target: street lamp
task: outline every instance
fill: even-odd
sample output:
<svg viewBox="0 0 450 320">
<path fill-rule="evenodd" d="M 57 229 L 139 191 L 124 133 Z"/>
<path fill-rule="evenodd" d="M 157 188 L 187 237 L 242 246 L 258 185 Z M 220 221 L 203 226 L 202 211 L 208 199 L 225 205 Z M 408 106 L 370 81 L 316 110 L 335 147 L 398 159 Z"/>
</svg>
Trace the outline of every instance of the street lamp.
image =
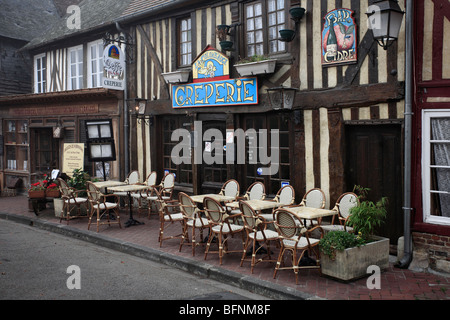
<svg viewBox="0 0 450 320">
<path fill-rule="evenodd" d="M 297 91 L 299 91 L 298 89 L 281 86 L 282 87 L 276 87 L 267 89 L 267 94 L 268 92 L 270 102 L 274 110 L 287 109 L 292 109 Z"/>
<path fill-rule="evenodd" d="M 153 125 L 153 116 L 151 115 L 147 115 L 145 114 L 147 106 L 147 100 L 142 98 L 135 98 L 131 99 L 127 99 L 130 112 L 134 112 L 139 124 L 140 123 L 144 120 L 147 126 L 148 124 Z"/>
<path fill-rule="evenodd" d="M 368 16 L 369 27 L 373 32 L 374 38 L 378 43 L 385 50 L 398 39 L 404 13 L 396 0 L 382 0 L 376 2 L 368 8 L 367 14 Z"/>
</svg>

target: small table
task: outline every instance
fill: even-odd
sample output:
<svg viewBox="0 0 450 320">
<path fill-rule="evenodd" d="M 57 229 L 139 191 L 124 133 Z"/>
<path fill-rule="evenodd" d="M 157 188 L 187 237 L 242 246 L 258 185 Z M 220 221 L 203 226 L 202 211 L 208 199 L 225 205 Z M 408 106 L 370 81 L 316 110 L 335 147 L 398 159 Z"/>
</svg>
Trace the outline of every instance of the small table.
<svg viewBox="0 0 450 320">
<path fill-rule="evenodd" d="M 125 227 L 129 227 L 133 225 L 141 225 L 145 223 L 141 222 L 138 221 L 133 218 L 132 205 L 132 200 L 131 193 L 134 192 L 141 191 L 149 188 L 149 186 L 145 185 L 138 185 L 130 184 L 132 185 L 125 184 L 127 185 L 121 185 L 110 187 L 109 186 L 109 191 L 116 192 L 125 192 L 128 194 L 129 202 L 129 218 L 127 222 L 125 223 Z"/>
<path fill-rule="evenodd" d="M 127 185 L 127 183 L 122 181 L 115 181 L 111 180 L 107 181 L 101 181 L 92 183 L 99 189 L 103 188 L 107 189 L 107 188 L 124 185 Z M 105 192 L 106 194 L 106 191 Z"/>
<path fill-rule="evenodd" d="M 209 197 L 219 202 L 225 202 L 232 201 L 236 199 L 236 197 L 220 195 L 221 194 L 203 194 L 205 195 L 200 195 L 192 196 L 191 198 L 194 202 L 199 203 L 203 203 L 204 199 L 204 198 Z"/>
<path fill-rule="evenodd" d="M 255 199 L 253 200 L 242 200 L 244 201 L 254 210 L 259 212 L 264 210 L 276 208 L 283 205 L 278 202 L 270 200 L 263 200 Z M 226 206 L 231 208 L 232 209 L 238 209 L 239 207 L 239 202 L 235 202 L 227 203 Z"/>
<path fill-rule="evenodd" d="M 299 218 L 302 219 L 308 220 L 317 219 L 338 214 L 337 210 L 332 210 L 315 208 L 302 206 L 298 206 L 296 207 L 292 207 L 286 208 L 286 210 L 292 213 Z"/>
</svg>

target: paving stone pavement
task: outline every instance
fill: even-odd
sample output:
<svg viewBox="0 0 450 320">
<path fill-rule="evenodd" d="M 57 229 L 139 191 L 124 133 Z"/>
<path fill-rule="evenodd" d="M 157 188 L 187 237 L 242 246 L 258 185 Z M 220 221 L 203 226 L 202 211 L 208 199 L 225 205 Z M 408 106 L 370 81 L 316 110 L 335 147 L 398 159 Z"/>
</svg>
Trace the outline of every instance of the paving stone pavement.
<svg viewBox="0 0 450 320">
<path fill-rule="evenodd" d="M 218 255 L 210 253 L 205 261 L 203 247 L 197 247 L 195 256 L 192 256 L 191 246 L 186 245 L 179 251 L 180 240 L 176 239 L 164 241 L 161 248 L 158 241 L 159 219 L 156 213 L 148 219 L 145 211 L 141 216 L 134 210 L 134 217 L 145 224 L 126 228 L 122 225 L 128 220 L 128 209 L 124 208 L 120 213 L 122 228 L 117 225 L 101 226 L 98 234 L 94 225 L 87 231 L 87 219 L 75 219 L 70 221 L 68 225 L 65 221 L 61 222 L 55 215 L 52 204 L 47 204 L 47 208 L 39 212 L 38 216 L 30 209 L 28 197 L 19 195 L 14 197 L 0 197 L 0 218 L 30 225 L 97 243 L 101 245 L 165 263 L 178 266 L 182 269 L 204 275 L 234 284 L 242 288 L 277 299 L 316 299 L 339 300 L 450 300 L 450 275 L 429 273 L 394 268 L 394 261 L 390 263 L 389 268 L 381 274 L 381 288 L 370 290 L 367 285 L 367 278 L 345 283 L 321 275 L 317 269 L 304 269 L 299 271 L 299 283 L 295 284 L 295 277 L 292 270 L 279 271 L 277 277 L 273 280 L 274 263 L 261 263 L 256 266 L 253 275 L 250 271 L 250 262 L 246 262 L 240 267 L 241 254 L 228 254 L 224 256 L 222 265 L 219 264 Z M 179 233 L 181 229 L 180 224 L 175 224 L 165 231 L 166 235 Z M 230 241 L 230 246 L 240 246 L 241 237 L 237 236 Z M 277 248 L 273 248 L 275 259 L 277 256 Z"/>
</svg>

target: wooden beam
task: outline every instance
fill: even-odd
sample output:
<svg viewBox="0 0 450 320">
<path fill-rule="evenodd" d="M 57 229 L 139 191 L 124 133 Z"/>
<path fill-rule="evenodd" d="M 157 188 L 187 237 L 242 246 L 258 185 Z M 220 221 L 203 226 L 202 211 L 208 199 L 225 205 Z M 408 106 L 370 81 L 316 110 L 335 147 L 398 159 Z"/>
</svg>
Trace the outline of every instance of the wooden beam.
<svg viewBox="0 0 450 320">
<path fill-rule="evenodd" d="M 357 86 L 338 87 L 330 89 L 323 89 L 304 91 L 298 93 L 296 98 L 295 109 L 299 108 L 306 109 L 314 109 L 322 107 L 328 108 L 339 107 L 361 107 L 370 106 L 375 104 L 402 100 L 404 97 L 404 82 L 398 82 L 394 83 L 386 83 Z"/>
</svg>

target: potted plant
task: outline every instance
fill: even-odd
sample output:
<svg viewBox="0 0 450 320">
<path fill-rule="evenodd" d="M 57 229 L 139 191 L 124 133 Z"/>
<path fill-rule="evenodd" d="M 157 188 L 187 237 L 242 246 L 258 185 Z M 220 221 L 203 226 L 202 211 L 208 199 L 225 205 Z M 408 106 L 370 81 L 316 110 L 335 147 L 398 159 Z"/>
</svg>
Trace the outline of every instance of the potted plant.
<svg viewBox="0 0 450 320">
<path fill-rule="evenodd" d="M 237 71 L 242 77 L 252 75 L 265 74 L 274 72 L 276 64 L 276 59 L 271 59 L 266 56 L 262 55 L 254 55 L 252 56 L 241 60 L 236 63 L 235 67 Z"/>
<path fill-rule="evenodd" d="M 354 229 L 352 233 L 344 231 L 333 231 L 326 234 L 320 241 L 320 247 L 322 254 L 321 261 L 322 273 L 328 276 L 345 281 L 357 279 L 366 276 L 368 267 L 374 265 L 378 266 L 382 270 L 388 268 L 389 264 L 389 239 L 380 237 L 374 235 L 375 230 L 384 222 L 386 215 L 387 198 L 382 198 L 376 203 L 364 199 L 369 189 L 358 186 L 354 188 L 360 192 L 360 201 L 359 205 L 351 209 L 351 215 L 346 223 Z"/>
<path fill-rule="evenodd" d="M 227 35 L 228 37 L 231 26 L 227 25 L 218 25 L 216 29 L 216 34 L 219 40 L 219 43 L 223 51 L 230 51 L 232 50 L 233 42 L 228 40 L 227 39 Z"/>
<path fill-rule="evenodd" d="M 31 185 L 28 191 L 28 196 L 30 199 L 45 198 L 45 184 L 48 182 L 45 180 L 41 181 L 39 181 L 35 183 L 31 184 Z"/>
<path fill-rule="evenodd" d="M 91 180 L 91 178 L 89 174 L 81 169 L 75 169 L 72 176 L 67 182 L 69 186 L 76 190 L 81 191 L 78 195 L 81 197 L 85 197 L 87 196 L 86 187 L 86 183 Z"/>
</svg>

